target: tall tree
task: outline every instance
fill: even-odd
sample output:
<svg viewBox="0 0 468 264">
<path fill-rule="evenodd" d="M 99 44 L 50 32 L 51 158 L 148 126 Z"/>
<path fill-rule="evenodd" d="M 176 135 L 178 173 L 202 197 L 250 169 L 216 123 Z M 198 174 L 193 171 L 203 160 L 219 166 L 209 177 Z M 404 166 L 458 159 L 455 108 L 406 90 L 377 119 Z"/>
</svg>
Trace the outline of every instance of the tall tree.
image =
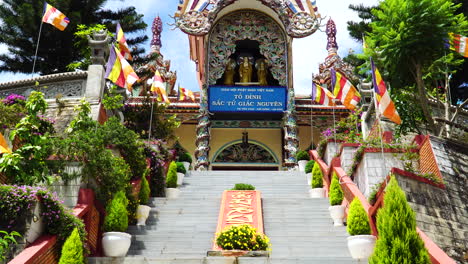
<svg viewBox="0 0 468 264">
<path fill-rule="evenodd" d="M 348 8 L 358 13 L 359 18 L 362 20 L 358 22 L 352 21 L 348 21 L 347 24 L 348 24 L 347 28 L 351 37 L 357 41 L 362 42 L 363 37 L 368 34 L 371 30 L 370 22 L 374 21 L 377 18 L 372 14 L 372 10 L 378 8 L 378 6 L 364 6 L 363 4 L 355 5 L 351 4 Z"/>
<path fill-rule="evenodd" d="M 104 24 L 111 30 L 115 30 L 115 25 L 119 20 L 126 33 L 137 33 L 146 29 L 146 25 L 142 19 L 143 15 L 137 13 L 134 7 L 126 7 L 116 11 L 102 10 L 102 7 L 108 0 L 49 0 L 48 3 L 55 7 L 67 16 L 70 20 L 69 25 L 63 32 L 48 24 L 43 24 L 40 44 L 37 57 L 36 72 L 42 74 L 47 74 L 67 71 L 67 64 L 82 60 L 81 47 L 76 47 L 74 33 L 78 24 Z M 5 44 L 8 48 L 8 53 L 0 55 L 0 71 L 31 73 L 39 30 L 43 14 L 43 1 L 31 0 L 3 0 L 0 10 L 0 44 Z M 147 36 L 141 35 L 127 40 L 128 44 L 136 48 L 133 53 L 137 56 L 145 51 L 137 45 L 147 41 Z"/>
<path fill-rule="evenodd" d="M 382 58 L 381 62 L 389 74 L 393 88 L 402 89 L 410 89 L 414 86 L 415 99 L 418 101 L 429 129 L 440 136 L 446 127 L 436 121 L 435 115 L 452 122 L 458 113 L 450 114 L 450 105 L 446 105 L 445 114 L 433 112 L 428 99 L 440 100 L 429 92 L 440 83 L 448 90 L 448 74 L 455 71 L 462 61 L 460 56 L 452 53 L 446 48 L 448 33 L 453 32 L 464 34 L 468 33 L 468 22 L 463 14 L 457 14 L 460 5 L 455 5 L 449 0 L 385 0 L 380 3 L 379 9 L 372 10 L 377 19 L 370 24 L 372 29 L 366 40 L 372 47 L 374 54 Z"/>
</svg>

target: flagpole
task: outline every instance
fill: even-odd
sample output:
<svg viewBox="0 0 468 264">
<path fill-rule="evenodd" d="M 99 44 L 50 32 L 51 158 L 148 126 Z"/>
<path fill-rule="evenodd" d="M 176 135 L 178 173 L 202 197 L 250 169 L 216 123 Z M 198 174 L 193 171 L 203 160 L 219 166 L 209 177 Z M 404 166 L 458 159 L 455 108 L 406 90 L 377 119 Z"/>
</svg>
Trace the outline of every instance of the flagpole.
<svg viewBox="0 0 468 264">
<path fill-rule="evenodd" d="M 40 41 L 42 29 L 43 21 L 41 18 L 40 31 L 39 29 L 38 40 L 36 46 L 35 54 L 34 57 L 32 70 L 31 75 L 33 75 L 35 71 L 35 66 L 37 58 L 38 49 Z"/>
<path fill-rule="evenodd" d="M 154 104 L 153 98 L 151 96 L 151 92 L 148 93 L 150 93 L 151 103 L 151 108 L 150 121 L 148 135 L 148 146 L 150 143 L 151 136 L 152 122 L 153 118 Z"/>
<path fill-rule="evenodd" d="M 311 95 L 311 147 L 313 148 L 314 137 L 313 128 L 313 107 L 314 97 L 313 99 Z M 312 87 L 314 87 L 313 84 L 314 75 L 312 72 Z"/>
<path fill-rule="evenodd" d="M 375 90 L 373 94 L 374 94 L 373 99 L 375 108 L 376 116 L 378 123 L 379 134 L 380 138 L 381 150 L 381 155 L 383 163 L 383 173 L 385 173 L 387 169 L 386 162 L 384 154 L 383 139 L 383 133 L 381 123 L 381 114 L 379 109 L 377 105 L 377 101 L 375 95 Z M 384 178 L 385 176 L 386 185 L 387 183 L 387 179 L 385 174 Z"/>
</svg>

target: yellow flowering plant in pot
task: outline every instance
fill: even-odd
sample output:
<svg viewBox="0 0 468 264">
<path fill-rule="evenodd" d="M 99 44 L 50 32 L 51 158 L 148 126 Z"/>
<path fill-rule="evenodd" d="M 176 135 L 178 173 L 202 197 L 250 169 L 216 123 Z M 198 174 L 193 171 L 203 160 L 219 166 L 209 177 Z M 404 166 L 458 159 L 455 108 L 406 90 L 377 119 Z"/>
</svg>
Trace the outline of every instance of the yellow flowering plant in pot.
<svg viewBox="0 0 468 264">
<path fill-rule="evenodd" d="M 218 234 L 217 233 L 216 242 L 217 246 L 224 250 L 254 251 L 266 251 L 270 250 L 271 246 L 269 240 L 267 236 L 258 232 L 255 228 L 247 224 L 242 225 L 234 226 L 229 226 L 224 230 Z"/>
</svg>

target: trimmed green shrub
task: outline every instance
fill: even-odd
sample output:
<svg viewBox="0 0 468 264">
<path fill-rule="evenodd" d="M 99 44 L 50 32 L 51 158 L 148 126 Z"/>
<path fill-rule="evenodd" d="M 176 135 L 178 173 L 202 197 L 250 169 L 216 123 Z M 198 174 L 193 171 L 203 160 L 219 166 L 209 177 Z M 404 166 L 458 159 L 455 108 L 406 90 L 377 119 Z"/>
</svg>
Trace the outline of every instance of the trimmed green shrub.
<svg viewBox="0 0 468 264">
<path fill-rule="evenodd" d="M 310 157 L 308 153 L 304 150 L 300 151 L 296 154 L 296 159 L 299 160 L 310 160 Z"/>
<path fill-rule="evenodd" d="M 59 262 L 59 264 L 84 264 L 83 245 L 77 228 L 74 228 L 72 232 L 68 238 L 66 240 L 62 248 L 61 252 L 61 256 Z"/>
<path fill-rule="evenodd" d="M 106 209 L 107 214 L 104 220 L 103 228 L 105 232 L 109 232 L 113 231 L 120 232 L 125 232 L 128 227 L 128 212 L 127 210 L 128 200 L 123 192 L 124 191 L 118 191 L 114 197 L 108 205 Z"/>
<path fill-rule="evenodd" d="M 177 173 L 177 167 L 176 162 L 172 161 L 169 166 L 166 179 L 166 187 L 169 188 L 177 188 L 177 178 L 178 180 Z"/>
<path fill-rule="evenodd" d="M 141 186 L 140 190 L 139 195 L 140 204 L 146 205 L 148 203 L 150 195 L 150 191 L 151 192 L 149 184 L 146 178 L 146 177 L 143 176 L 141 182 Z"/>
<path fill-rule="evenodd" d="M 358 235 L 371 235 L 371 228 L 370 228 L 368 216 L 361 203 L 359 199 L 355 197 L 352 202 L 351 202 L 347 220 L 347 231 L 351 236 Z"/>
<path fill-rule="evenodd" d="M 229 226 L 219 234 L 217 235 L 216 242 L 218 246 L 225 250 L 246 250 L 250 251 L 259 250 L 268 250 L 270 247 L 269 239 L 266 235 L 258 233 L 256 229 L 251 226 L 247 224 L 236 226 Z"/>
<path fill-rule="evenodd" d="M 319 165 L 316 161 L 313 166 L 312 173 L 312 184 L 311 182 L 312 188 L 322 188 L 323 186 L 323 174 Z"/>
<path fill-rule="evenodd" d="M 330 204 L 333 206 L 337 205 L 341 205 L 341 204 L 343 200 L 343 192 L 340 185 L 339 180 L 336 174 L 334 172 L 330 186 L 330 195 L 329 193 Z"/>
<path fill-rule="evenodd" d="M 192 159 L 191 155 L 187 152 L 183 153 L 179 156 L 178 161 L 181 162 L 187 162 L 192 163 Z"/>
<path fill-rule="evenodd" d="M 377 213 L 377 228 L 379 236 L 376 242 L 374 253 L 369 259 L 369 263 L 373 264 L 388 263 L 431 263 L 427 250 L 424 245 L 424 243 L 416 231 L 416 225 L 415 214 L 408 203 L 404 193 L 398 185 L 398 183 L 394 176 L 392 176 L 385 192 L 383 206 Z"/>
<path fill-rule="evenodd" d="M 180 173 L 186 174 L 186 170 L 182 162 L 176 162 L 177 168 L 177 172 Z"/>
<path fill-rule="evenodd" d="M 255 190 L 255 187 L 253 185 L 249 184 L 242 183 L 239 183 L 235 184 L 234 188 L 230 189 L 233 190 Z"/>
<path fill-rule="evenodd" d="M 311 161 L 308 161 L 305 167 L 305 173 L 311 173 L 313 167 L 315 163 L 315 161 L 313 160 L 309 160 Z"/>
</svg>

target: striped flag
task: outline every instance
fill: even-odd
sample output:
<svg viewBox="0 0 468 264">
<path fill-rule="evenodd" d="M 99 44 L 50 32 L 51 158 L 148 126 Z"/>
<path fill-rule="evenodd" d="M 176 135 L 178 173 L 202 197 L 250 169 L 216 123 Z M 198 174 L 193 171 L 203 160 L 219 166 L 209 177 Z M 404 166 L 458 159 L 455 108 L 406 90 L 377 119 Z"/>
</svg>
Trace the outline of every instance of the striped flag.
<svg viewBox="0 0 468 264">
<path fill-rule="evenodd" d="M 42 22 L 44 22 L 52 25 L 58 29 L 62 31 L 67 27 L 70 21 L 65 15 L 54 7 L 50 5 L 46 2 L 44 2 L 44 12 Z"/>
<path fill-rule="evenodd" d="M 333 94 L 328 90 L 319 85 L 316 85 L 315 82 L 312 82 L 312 101 L 316 102 L 322 105 L 329 106 L 333 106 L 335 105 L 332 99 L 334 99 L 335 98 Z"/>
<path fill-rule="evenodd" d="M 119 50 L 126 60 L 132 60 L 132 58 L 130 50 L 127 44 L 126 39 L 124 35 L 124 33 L 121 27 L 120 23 L 117 23 L 116 32 L 116 38 L 119 46 Z"/>
<path fill-rule="evenodd" d="M 170 101 L 167 95 L 165 87 L 166 86 L 158 70 L 156 70 L 150 90 L 158 95 L 158 101 L 163 101 L 166 103 L 170 104 Z"/>
<path fill-rule="evenodd" d="M 359 102 L 361 98 L 361 96 L 355 87 L 351 83 L 351 82 L 338 72 L 337 72 L 332 67 L 331 72 L 331 86 L 334 90 L 334 96 L 342 102 L 342 103 L 347 109 L 354 110 Z"/>
<path fill-rule="evenodd" d="M 397 124 L 401 124 L 401 120 L 399 115 L 392 100 L 391 99 L 385 84 L 378 70 L 375 66 L 373 61 L 371 57 L 371 63 L 373 82 L 376 102 L 379 110 L 382 115 L 388 118 L 393 122 Z"/>
<path fill-rule="evenodd" d="M 179 101 L 185 101 L 189 99 L 191 99 L 194 103 L 195 101 L 195 97 L 192 91 L 188 89 L 180 87 L 180 85 L 179 84 L 178 91 L 178 95 Z"/>
<path fill-rule="evenodd" d="M 450 33 L 449 34 L 449 39 L 450 49 L 455 51 L 461 54 L 462 56 L 467 57 L 468 57 L 468 37 L 463 36 L 458 34 Z"/>
<path fill-rule="evenodd" d="M 0 131 L 0 154 L 6 153 L 10 153 L 12 152 L 9 147 L 4 137 Z"/>
<path fill-rule="evenodd" d="M 110 51 L 109 58 L 106 67 L 106 73 L 105 78 L 110 80 L 117 85 L 126 89 L 131 92 L 132 90 L 132 86 L 135 82 L 139 80 L 139 78 L 133 69 L 120 52 L 115 46 L 111 46 Z"/>
</svg>

